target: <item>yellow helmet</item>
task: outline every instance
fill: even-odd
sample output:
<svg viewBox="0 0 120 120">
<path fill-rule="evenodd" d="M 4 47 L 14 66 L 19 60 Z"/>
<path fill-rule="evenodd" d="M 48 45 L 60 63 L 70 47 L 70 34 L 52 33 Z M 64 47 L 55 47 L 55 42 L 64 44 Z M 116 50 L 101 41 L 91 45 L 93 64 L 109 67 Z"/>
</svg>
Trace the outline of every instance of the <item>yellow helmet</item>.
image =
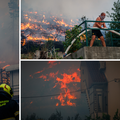
<svg viewBox="0 0 120 120">
<path fill-rule="evenodd" d="M 13 97 L 13 93 L 12 89 L 9 85 L 5 84 L 1 84 L 0 87 L 0 92 L 1 92 L 9 94 L 11 98 Z"/>
</svg>

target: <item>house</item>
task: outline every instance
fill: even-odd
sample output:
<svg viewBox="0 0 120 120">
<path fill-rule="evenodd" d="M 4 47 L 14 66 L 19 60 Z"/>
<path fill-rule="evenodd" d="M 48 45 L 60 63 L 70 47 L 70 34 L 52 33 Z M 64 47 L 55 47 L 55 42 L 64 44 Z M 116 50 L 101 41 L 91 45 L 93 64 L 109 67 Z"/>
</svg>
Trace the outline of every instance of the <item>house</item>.
<svg viewBox="0 0 120 120">
<path fill-rule="evenodd" d="M 6 73 L 7 72 L 10 72 L 10 86 L 12 87 L 14 95 L 13 98 L 15 100 L 19 103 L 19 64 L 14 64 L 16 65 L 12 65 L 5 68 Z"/>
<path fill-rule="evenodd" d="M 10 85 L 10 72 L 6 72 L 4 69 L 0 69 L 0 84 L 4 83 Z"/>
<path fill-rule="evenodd" d="M 85 61 L 87 62 L 82 61 L 81 64 L 81 93 L 86 93 L 86 98 L 88 102 L 89 111 L 92 118 L 96 118 L 94 117 L 99 116 L 101 117 L 103 113 L 109 114 L 111 116 L 111 120 L 115 114 L 118 108 L 120 114 L 120 111 L 120 74 L 119 75 L 120 68 L 120 62 L 114 61 L 106 61 L 108 62 L 103 61 L 99 62 L 100 61 Z"/>
<path fill-rule="evenodd" d="M 111 61 L 107 61 L 109 62 L 106 62 L 106 67 L 104 72 L 108 82 L 108 114 L 110 114 L 113 119 L 113 115 L 114 116 L 117 109 L 118 109 L 119 114 L 120 112 L 120 61 L 113 61 L 115 62 Z"/>
</svg>

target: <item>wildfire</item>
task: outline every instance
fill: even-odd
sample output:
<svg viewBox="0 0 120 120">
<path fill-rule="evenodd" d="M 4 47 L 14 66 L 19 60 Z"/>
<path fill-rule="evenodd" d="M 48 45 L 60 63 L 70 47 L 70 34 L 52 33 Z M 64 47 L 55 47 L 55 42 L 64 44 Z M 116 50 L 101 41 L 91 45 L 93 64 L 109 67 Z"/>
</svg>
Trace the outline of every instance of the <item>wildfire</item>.
<svg viewBox="0 0 120 120">
<path fill-rule="evenodd" d="M 27 43 L 26 42 L 25 39 L 23 39 L 22 47 L 23 46 Z"/>
<path fill-rule="evenodd" d="M 49 68 L 51 68 L 56 65 L 61 63 L 59 61 L 58 63 L 54 61 L 49 61 L 48 64 L 49 64 Z"/>
<path fill-rule="evenodd" d="M 65 23 L 63 19 L 60 21 L 59 21 L 56 19 L 52 20 L 57 23 L 61 26 L 64 25 L 66 27 L 74 27 L 71 25 L 69 25 Z"/>
<path fill-rule="evenodd" d="M 54 79 L 54 86 L 51 88 L 54 89 L 57 87 L 58 88 L 59 86 L 60 92 L 61 90 L 60 95 L 53 97 L 51 97 L 51 101 L 53 98 L 60 101 L 60 103 L 58 102 L 57 101 L 56 106 L 60 106 L 58 105 L 64 106 L 68 105 L 69 106 L 76 106 L 76 103 L 73 101 L 76 99 L 78 99 L 77 92 L 76 95 L 73 91 L 79 90 L 80 88 L 77 83 L 80 83 L 81 82 L 80 75 L 80 70 L 79 68 L 73 69 L 73 66 L 72 68 L 72 72 L 71 70 L 71 66 L 66 72 L 60 73 L 59 70 L 55 72 L 52 72 L 52 71 L 48 74 L 43 74 L 42 72 L 46 70 L 46 69 L 50 69 L 59 64 L 61 64 L 61 62 L 49 61 L 48 64 L 49 65 L 48 68 L 43 68 L 45 69 L 36 72 L 32 75 L 29 76 L 31 77 L 32 79 L 34 75 L 39 74 L 41 75 L 38 77 L 37 78 L 43 79 L 45 81 L 51 81 L 49 80 L 53 81 Z M 68 71 L 70 73 L 65 73 Z M 71 92 L 72 90 L 72 94 Z"/>
<path fill-rule="evenodd" d="M 60 105 L 58 104 L 60 103 L 56 103 L 56 106 Z"/>
<path fill-rule="evenodd" d="M 26 40 L 30 40 L 34 41 L 38 40 L 42 41 L 40 40 L 48 41 L 50 36 L 50 40 L 57 41 L 58 41 L 64 37 L 65 37 L 65 32 L 67 29 L 71 29 L 74 26 L 75 22 L 71 19 L 69 24 L 68 25 L 62 17 L 61 19 L 62 15 L 61 13 L 59 18 L 54 16 L 46 15 L 45 12 L 42 14 L 37 13 L 39 12 L 24 12 L 23 16 L 24 20 L 23 18 L 21 25 L 21 30 L 24 31 L 26 38 Z M 25 45 L 25 41 L 22 45 L 23 46 Z M 26 33 L 30 32 L 29 33 L 29 34 Z M 58 38 L 55 37 L 58 36 Z"/>
<path fill-rule="evenodd" d="M 68 88 L 68 84 L 70 84 L 72 82 L 76 83 L 74 82 L 80 82 L 80 79 L 76 72 L 72 73 L 74 74 L 69 75 L 65 73 L 60 75 L 64 76 L 63 77 L 63 79 L 61 79 L 57 77 L 56 80 L 59 82 L 57 83 L 61 86 L 60 89 L 66 94 L 62 94 L 62 93 L 57 97 L 54 98 L 60 100 L 61 104 L 61 106 L 70 105 L 71 106 L 75 106 L 76 104 L 71 102 L 72 99 L 77 99 L 74 94 L 72 96 L 70 93 L 70 89 Z M 57 86 L 55 85 L 53 88 L 54 88 Z"/>
</svg>

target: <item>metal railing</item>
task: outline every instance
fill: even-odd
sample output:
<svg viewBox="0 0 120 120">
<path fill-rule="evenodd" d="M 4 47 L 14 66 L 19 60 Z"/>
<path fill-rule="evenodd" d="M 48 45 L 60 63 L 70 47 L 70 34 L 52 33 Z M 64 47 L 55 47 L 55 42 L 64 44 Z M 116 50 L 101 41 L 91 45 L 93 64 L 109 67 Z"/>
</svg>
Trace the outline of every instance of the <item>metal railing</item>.
<svg viewBox="0 0 120 120">
<path fill-rule="evenodd" d="M 113 40 L 120 40 L 120 39 L 112 38 L 112 33 L 114 33 L 120 36 L 120 30 L 120 29 L 116 29 L 104 28 L 103 29 L 96 27 L 88 27 L 88 22 L 93 22 L 91 23 L 95 22 L 99 22 L 110 23 L 120 23 L 120 22 L 116 21 L 96 21 L 90 20 L 86 20 L 84 21 L 75 28 L 75 30 L 82 26 L 83 25 L 84 25 L 84 29 L 83 27 L 81 31 L 79 34 L 74 35 L 71 39 L 72 40 L 71 43 L 67 48 L 64 54 L 64 58 L 65 57 L 73 44 L 76 40 L 76 37 L 80 37 L 81 35 L 85 33 L 86 35 L 86 46 L 88 46 L 88 33 L 86 33 L 92 29 L 97 30 L 106 30 L 111 32 L 110 35 L 112 45 L 113 47 Z M 117 32 L 118 30 L 119 32 Z"/>
<path fill-rule="evenodd" d="M 88 35 L 87 31 L 90 29 L 101 30 L 109 30 L 120 31 L 120 29 L 109 29 L 111 28 L 106 29 L 96 28 L 91 28 L 87 26 L 88 24 L 86 23 L 91 22 L 98 22 L 111 23 L 120 23 L 120 22 L 116 21 L 96 21 L 90 20 L 86 20 L 82 22 L 78 27 L 82 26 L 81 25 L 85 24 L 85 27 L 81 32 L 85 30 L 86 34 L 86 46 L 88 46 Z M 113 47 L 113 43 L 112 32 L 110 36 L 111 38 L 112 45 Z M 113 39 L 116 40 L 120 40 L 120 39 Z"/>
</svg>

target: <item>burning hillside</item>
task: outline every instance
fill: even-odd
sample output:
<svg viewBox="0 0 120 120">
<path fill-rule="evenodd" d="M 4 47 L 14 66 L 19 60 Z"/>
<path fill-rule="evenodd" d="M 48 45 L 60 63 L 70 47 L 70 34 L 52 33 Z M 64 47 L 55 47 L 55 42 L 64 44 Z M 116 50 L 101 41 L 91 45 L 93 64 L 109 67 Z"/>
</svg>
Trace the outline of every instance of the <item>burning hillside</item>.
<svg viewBox="0 0 120 120">
<path fill-rule="evenodd" d="M 46 41 L 50 40 L 55 41 L 63 41 L 65 38 L 65 31 L 72 28 L 75 24 L 75 23 L 72 19 L 68 21 L 68 20 L 63 19 L 62 14 L 59 15 L 59 17 L 54 16 L 51 14 L 49 14 L 44 12 L 41 14 L 40 14 L 37 12 L 25 12 L 25 10 L 22 14 L 22 21 L 21 25 L 22 37 L 22 39 L 24 35 L 24 40 L 22 41 L 22 45 L 24 46 L 26 41 L 32 40 L 33 41 Z"/>
</svg>

